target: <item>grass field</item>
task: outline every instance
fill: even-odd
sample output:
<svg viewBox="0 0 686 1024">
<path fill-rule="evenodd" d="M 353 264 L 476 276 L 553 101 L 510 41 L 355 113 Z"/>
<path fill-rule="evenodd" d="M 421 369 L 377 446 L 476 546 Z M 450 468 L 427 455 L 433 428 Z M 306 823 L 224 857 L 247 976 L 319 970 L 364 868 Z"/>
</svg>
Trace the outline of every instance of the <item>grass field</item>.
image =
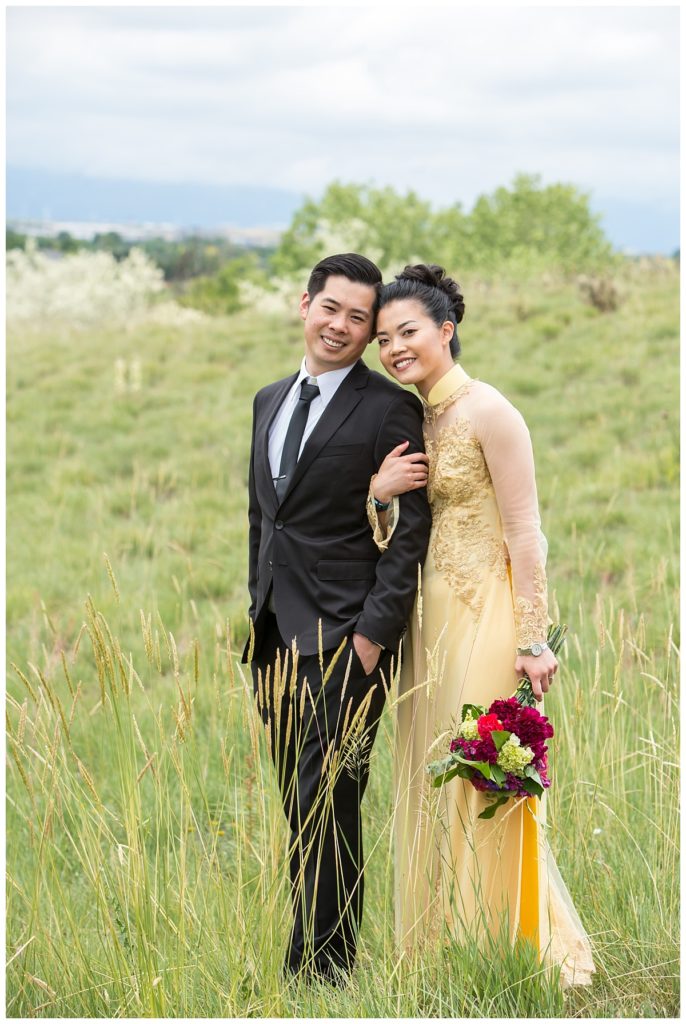
<svg viewBox="0 0 686 1024">
<path fill-rule="evenodd" d="M 288 928 L 284 821 L 248 690 L 234 654 L 246 633 L 246 483 L 252 395 L 259 386 L 296 369 L 303 353 L 299 321 L 241 315 L 184 327 L 140 326 L 133 330 L 21 329 L 8 335 L 7 460 L 7 618 L 8 680 L 7 1012 L 9 1016 L 575 1016 L 662 1017 L 678 1015 L 678 402 L 678 277 L 672 269 L 626 270 L 620 309 L 604 315 L 582 302 L 575 284 L 486 285 L 464 281 L 468 312 L 461 335 L 465 370 L 498 386 L 522 410 L 533 435 L 555 616 L 571 627 L 562 675 L 546 706 L 557 732 L 548 816 L 554 853 L 593 943 L 598 972 L 592 989 L 565 995 L 523 955 L 503 951 L 487 958 L 456 945 L 413 963 L 397 960 L 392 941 L 390 713 L 382 723 L 364 810 L 369 867 L 359 965 L 348 990 L 286 986 L 279 972 Z"/>
</svg>

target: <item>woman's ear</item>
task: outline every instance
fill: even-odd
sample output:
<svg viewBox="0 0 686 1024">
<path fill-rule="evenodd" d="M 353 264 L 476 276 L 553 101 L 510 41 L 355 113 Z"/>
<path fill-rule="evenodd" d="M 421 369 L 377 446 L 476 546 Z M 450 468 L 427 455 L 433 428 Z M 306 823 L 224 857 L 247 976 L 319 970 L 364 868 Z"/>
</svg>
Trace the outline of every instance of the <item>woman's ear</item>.
<svg viewBox="0 0 686 1024">
<path fill-rule="evenodd" d="M 441 331 L 442 332 L 441 341 L 443 347 L 448 347 L 455 333 L 455 325 L 450 321 L 445 321 L 442 326 Z"/>
</svg>

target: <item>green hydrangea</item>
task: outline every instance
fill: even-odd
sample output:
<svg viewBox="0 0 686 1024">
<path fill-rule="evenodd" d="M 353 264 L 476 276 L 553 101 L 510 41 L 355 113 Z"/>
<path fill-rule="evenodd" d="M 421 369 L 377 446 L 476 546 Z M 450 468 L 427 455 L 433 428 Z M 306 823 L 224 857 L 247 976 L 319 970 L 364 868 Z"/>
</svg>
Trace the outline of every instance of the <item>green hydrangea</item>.
<svg viewBox="0 0 686 1024">
<path fill-rule="evenodd" d="M 465 717 L 460 724 L 458 728 L 458 736 L 468 741 L 478 740 L 479 736 L 477 722 L 472 716 L 471 712 L 467 712 Z"/>
<path fill-rule="evenodd" d="M 498 754 L 497 765 L 504 771 L 512 774 L 520 778 L 524 778 L 525 774 L 524 769 L 530 764 L 534 757 L 533 751 L 528 747 L 522 747 L 519 738 L 513 733 L 505 743 Z"/>
</svg>

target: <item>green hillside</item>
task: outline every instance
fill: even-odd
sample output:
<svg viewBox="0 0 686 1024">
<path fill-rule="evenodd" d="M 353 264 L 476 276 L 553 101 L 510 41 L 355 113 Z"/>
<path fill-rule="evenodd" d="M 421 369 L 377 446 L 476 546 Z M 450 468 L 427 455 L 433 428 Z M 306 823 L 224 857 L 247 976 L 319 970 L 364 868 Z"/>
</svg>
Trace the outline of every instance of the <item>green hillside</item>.
<svg viewBox="0 0 686 1024">
<path fill-rule="evenodd" d="M 234 650 L 246 637 L 247 473 L 252 397 L 259 386 L 295 370 L 303 354 L 300 320 L 245 312 L 176 327 L 142 322 L 132 329 L 16 328 L 7 338 L 7 646 L 10 671 L 8 763 L 8 1016 L 670 1016 L 678 1014 L 678 519 L 678 275 L 671 262 L 628 265 L 619 275 L 620 307 L 606 314 L 584 301 L 576 281 L 540 280 L 518 286 L 461 280 L 468 307 L 461 333 L 464 369 L 498 387 L 522 411 L 532 433 L 555 616 L 571 627 L 562 675 L 545 708 L 557 731 L 548 817 L 557 861 L 593 943 L 599 972 L 592 990 L 563 997 L 523 956 L 497 961 L 451 947 L 410 967 L 394 960 L 389 850 L 391 715 L 380 732 L 365 810 L 370 865 L 359 968 L 348 991 L 286 989 L 279 973 L 287 919 L 284 822 Z M 380 367 L 373 342 L 368 363 Z"/>
</svg>

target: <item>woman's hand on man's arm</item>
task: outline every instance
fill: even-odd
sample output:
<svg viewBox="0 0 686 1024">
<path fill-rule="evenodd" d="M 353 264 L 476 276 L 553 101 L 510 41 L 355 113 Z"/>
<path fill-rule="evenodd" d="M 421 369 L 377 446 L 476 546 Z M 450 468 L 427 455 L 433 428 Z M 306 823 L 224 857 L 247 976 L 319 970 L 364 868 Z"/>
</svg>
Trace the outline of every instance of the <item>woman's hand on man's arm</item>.
<svg viewBox="0 0 686 1024">
<path fill-rule="evenodd" d="M 372 488 L 374 497 L 383 504 L 390 502 L 393 497 L 426 486 L 428 478 L 428 456 L 423 452 L 416 452 L 406 455 L 402 455 L 410 441 L 404 441 L 391 450 L 382 463 L 373 481 Z"/>
</svg>

